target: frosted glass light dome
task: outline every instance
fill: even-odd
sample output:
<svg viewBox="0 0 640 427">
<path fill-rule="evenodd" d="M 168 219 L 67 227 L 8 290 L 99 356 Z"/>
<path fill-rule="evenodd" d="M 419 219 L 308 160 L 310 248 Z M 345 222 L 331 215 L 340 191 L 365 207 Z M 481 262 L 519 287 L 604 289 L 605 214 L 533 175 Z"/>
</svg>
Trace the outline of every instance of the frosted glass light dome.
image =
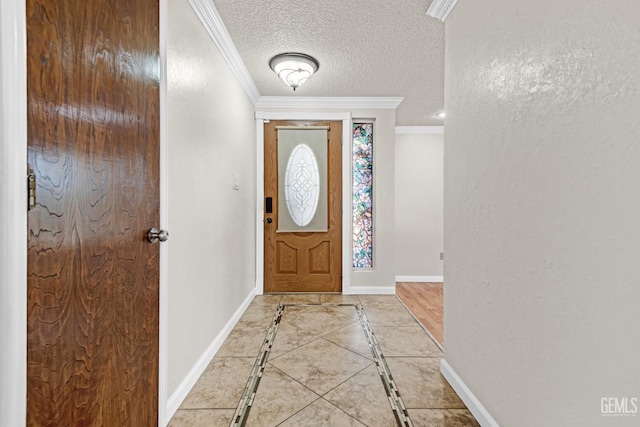
<svg viewBox="0 0 640 427">
<path fill-rule="evenodd" d="M 269 63 L 270 67 L 288 87 L 292 87 L 294 91 L 308 80 L 319 68 L 319 64 L 316 59 L 308 55 L 300 53 L 285 53 L 274 56 Z"/>
</svg>

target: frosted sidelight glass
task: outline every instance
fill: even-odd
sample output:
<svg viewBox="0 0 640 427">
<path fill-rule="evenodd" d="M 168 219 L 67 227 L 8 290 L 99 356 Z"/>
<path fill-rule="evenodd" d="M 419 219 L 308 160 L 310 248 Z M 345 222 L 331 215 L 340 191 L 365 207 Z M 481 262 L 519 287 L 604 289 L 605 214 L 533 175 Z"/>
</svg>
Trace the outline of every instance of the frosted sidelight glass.
<svg viewBox="0 0 640 427">
<path fill-rule="evenodd" d="M 278 232 L 292 232 L 296 231 L 311 232 L 326 232 L 328 223 L 327 198 L 327 130 L 314 128 L 310 129 L 297 128 L 293 129 L 279 128 L 278 133 Z"/>
</svg>

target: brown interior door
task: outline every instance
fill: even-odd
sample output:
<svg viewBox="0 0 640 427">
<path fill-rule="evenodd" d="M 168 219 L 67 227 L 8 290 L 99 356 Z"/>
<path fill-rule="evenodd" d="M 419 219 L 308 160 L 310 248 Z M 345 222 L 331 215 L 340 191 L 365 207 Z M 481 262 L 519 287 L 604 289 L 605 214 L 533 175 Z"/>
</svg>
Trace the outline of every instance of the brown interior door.
<svg viewBox="0 0 640 427">
<path fill-rule="evenodd" d="M 159 224 L 159 0 L 27 0 L 28 113 L 28 165 L 36 180 L 36 205 L 28 214 L 28 273 L 27 424 L 35 426 L 157 426 L 158 393 L 159 249 L 144 238 L 149 229 Z"/>
<path fill-rule="evenodd" d="M 264 292 L 341 292 L 342 214 L 342 173 L 341 168 L 342 122 L 296 122 L 272 121 L 264 124 L 264 192 L 265 196 L 264 231 Z M 311 129 L 326 129 L 326 144 L 322 141 L 316 146 L 294 136 L 285 141 L 281 131 L 298 130 L 305 133 L 304 127 Z M 314 187 L 315 165 L 321 172 L 320 186 Z M 294 203 L 305 204 L 304 212 L 298 211 Z M 315 151 L 315 156 L 305 155 L 304 151 Z M 306 219 L 296 219 L 307 215 L 309 223 L 305 225 Z M 312 146 L 313 150 L 309 150 L 301 145 Z"/>
</svg>

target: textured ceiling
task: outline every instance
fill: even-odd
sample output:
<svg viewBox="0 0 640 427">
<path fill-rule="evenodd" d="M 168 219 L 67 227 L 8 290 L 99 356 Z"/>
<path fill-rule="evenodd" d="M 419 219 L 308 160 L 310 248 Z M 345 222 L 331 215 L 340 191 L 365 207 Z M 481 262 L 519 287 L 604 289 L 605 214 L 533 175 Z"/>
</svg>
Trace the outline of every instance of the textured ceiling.
<svg viewBox="0 0 640 427">
<path fill-rule="evenodd" d="M 327 96 L 332 97 L 355 96 L 402 96 L 404 100 L 397 109 L 396 125 L 443 125 L 442 120 L 435 119 L 433 115 L 444 108 L 444 26 L 441 22 L 425 15 L 432 0 L 404 0 L 400 1 L 348 0 L 303 1 L 299 0 L 212 0 L 262 96 Z M 307 83 L 294 92 L 282 83 L 268 65 L 270 58 L 282 52 L 299 52 L 311 55 L 320 62 L 320 69 Z"/>
</svg>

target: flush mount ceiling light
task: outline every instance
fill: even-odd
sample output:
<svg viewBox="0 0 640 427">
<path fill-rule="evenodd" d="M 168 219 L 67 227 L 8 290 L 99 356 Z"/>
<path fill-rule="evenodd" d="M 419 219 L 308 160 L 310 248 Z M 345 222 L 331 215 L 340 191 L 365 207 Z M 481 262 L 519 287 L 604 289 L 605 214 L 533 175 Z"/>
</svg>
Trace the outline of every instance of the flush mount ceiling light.
<svg viewBox="0 0 640 427">
<path fill-rule="evenodd" d="M 445 115 L 446 115 L 444 111 L 441 111 L 437 113 L 433 116 L 437 119 L 441 119 L 439 120 L 445 119 Z"/>
<path fill-rule="evenodd" d="M 270 68 L 274 71 L 287 86 L 292 87 L 294 91 L 308 80 L 319 68 L 319 64 L 316 59 L 308 55 L 300 53 L 285 53 L 274 56 L 269 63 Z"/>
</svg>

